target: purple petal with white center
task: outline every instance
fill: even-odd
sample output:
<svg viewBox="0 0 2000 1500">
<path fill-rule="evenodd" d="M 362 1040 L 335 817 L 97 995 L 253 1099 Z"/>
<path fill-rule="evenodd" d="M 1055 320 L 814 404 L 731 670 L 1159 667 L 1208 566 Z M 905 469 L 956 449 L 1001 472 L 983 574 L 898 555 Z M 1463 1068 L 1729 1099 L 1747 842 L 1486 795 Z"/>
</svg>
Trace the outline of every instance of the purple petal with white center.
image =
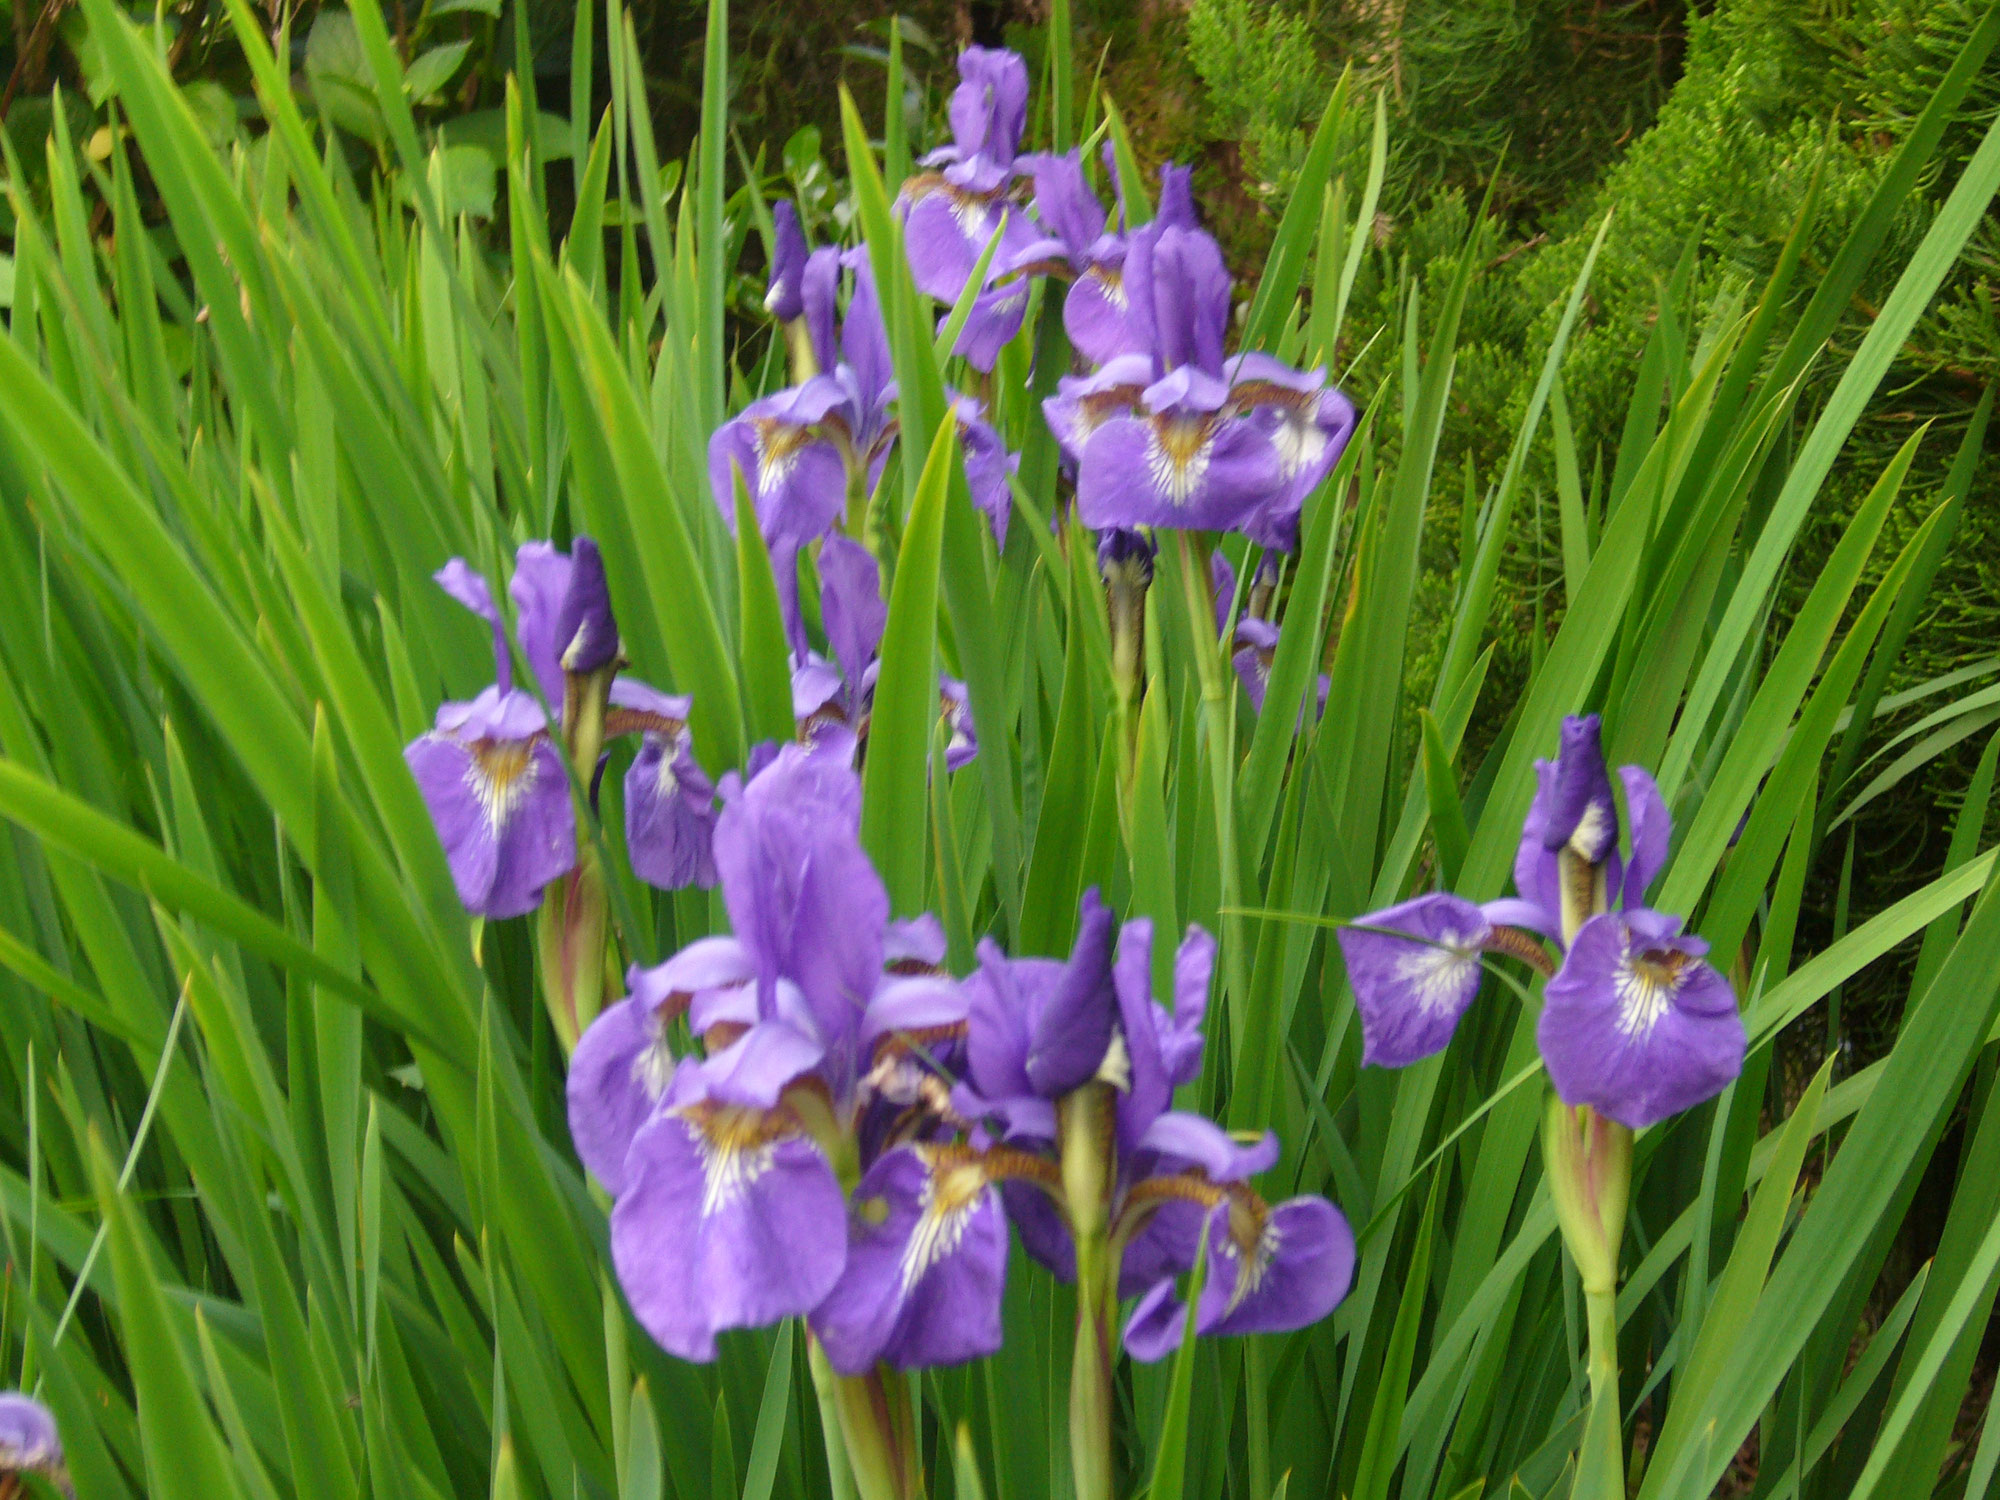
<svg viewBox="0 0 2000 1500">
<path fill-rule="evenodd" d="M 847 393 L 833 377 L 818 376 L 800 386 L 760 399 L 714 432 L 708 446 L 709 475 L 713 497 L 733 531 L 735 512 L 735 474 L 740 471 L 764 537 L 775 555 L 781 544 L 801 546 L 827 533 L 846 503 L 847 468 L 839 447 L 820 425 L 847 402 Z"/>
<path fill-rule="evenodd" d="M 1624 789 L 1630 824 L 1631 858 L 1624 872 L 1620 904 L 1626 907 L 1643 907 L 1647 890 L 1666 863 L 1672 834 L 1671 817 L 1655 780 L 1639 766 L 1625 766 L 1617 772 Z"/>
<path fill-rule="evenodd" d="M 1095 430 L 1083 450 L 1077 485 L 1078 518 L 1092 529 L 1144 527 L 1225 531 L 1236 528 L 1273 494 L 1278 484 L 1278 457 L 1269 437 L 1248 420 L 1200 412 L 1174 411 L 1143 416 L 1113 416 Z"/>
<path fill-rule="evenodd" d="M 857 691 L 869 663 L 875 659 L 886 624 L 887 608 L 881 596 L 879 567 L 865 546 L 837 533 L 824 541 L 819 556 L 822 614 L 828 642 L 845 682 Z"/>
<path fill-rule="evenodd" d="M 955 304 L 986 245 L 1000 225 L 1001 207 L 989 200 L 968 193 L 938 180 L 927 189 L 914 194 L 909 200 L 903 240 L 917 290 L 948 307 Z"/>
<path fill-rule="evenodd" d="M 788 323 L 802 316 L 804 307 L 801 287 L 808 253 L 807 244 L 794 204 L 789 200 L 782 200 L 773 205 L 774 236 L 771 257 L 771 272 L 764 304 L 767 311 L 780 323 Z"/>
<path fill-rule="evenodd" d="M 470 703 L 446 703 L 438 712 L 436 729 L 408 745 L 404 754 L 443 843 L 460 901 L 470 911 L 495 920 L 522 914 L 537 908 L 544 887 L 573 868 L 576 856 L 574 813 L 561 753 L 546 734 L 546 716 L 529 695 L 492 686 Z"/>
<path fill-rule="evenodd" d="M 41 1403 L 19 1392 L 0 1392 L 0 1475 L 16 1472 L 47 1472 L 59 1469 L 63 1463 L 63 1450 L 54 1416 Z"/>
<path fill-rule="evenodd" d="M 1073 347 L 1094 364 L 1104 365 L 1121 356 L 1147 357 L 1148 350 L 1144 334 L 1134 325 L 1126 274 L 1126 257 L 1123 245 L 1107 245 L 1087 263 L 1064 297 L 1064 327 Z"/>
<path fill-rule="evenodd" d="M 1579 929 L 1561 968 L 1547 986 L 1536 1036 L 1553 1086 L 1565 1103 L 1589 1106 L 1635 1131 L 1714 1096 L 1740 1073 L 1747 1037 L 1729 982 L 1703 959 L 1707 947 L 1700 939 L 1679 933 L 1680 919 L 1643 909 L 1594 916 Z"/>
<path fill-rule="evenodd" d="M 584 1032 L 571 1059 L 566 1085 L 569 1127 L 580 1160 L 615 1198 L 625 1189 L 625 1159 L 634 1137 L 658 1108 L 672 1080 L 676 1065 L 657 1008 L 635 994 L 605 1009 Z"/>
<path fill-rule="evenodd" d="M 811 1312 L 838 1282 L 846 1260 L 845 1205 L 839 1185 L 820 1150 L 785 1112 L 768 1112 L 703 1102 L 660 1112 L 638 1133 L 626 1158 L 627 1183 L 610 1216 L 613 1263 L 635 1316 L 656 1342 L 676 1357 L 697 1361 L 713 1360 L 717 1331 L 760 1326 Z"/>
<path fill-rule="evenodd" d="M 954 1364 L 996 1353 L 1002 1341 L 1001 1305 L 1009 1243 L 1000 1197 L 976 1154 L 962 1147 L 918 1146 L 896 1147 L 877 1161 L 858 1184 L 848 1222 L 848 1254 L 843 1276 L 813 1315 L 812 1325 L 836 1371 L 862 1375 L 881 1360 L 902 1369 Z"/>
<path fill-rule="evenodd" d="M 1025 1069 L 1035 1094 L 1052 1099 L 1068 1094 L 1095 1078 L 1109 1051 L 1119 1008 L 1112 978 L 1112 945 L 1113 915 L 1092 887 L 1082 898 L 1078 932 L 1072 953 L 1045 991 L 1030 996 L 1028 1042 Z"/>
<path fill-rule="evenodd" d="M 716 817 L 714 785 L 694 760 L 692 734 L 684 728 L 673 734 L 648 732 L 624 779 L 627 852 L 634 875 L 659 889 L 712 888 L 717 880 L 712 848 Z"/>
<path fill-rule="evenodd" d="M 1491 930 L 1480 908 L 1450 893 L 1433 893 L 1355 919 L 1355 925 L 1340 928 L 1338 938 L 1364 1031 L 1363 1065 L 1401 1067 L 1443 1049 L 1481 986 L 1481 950 Z"/>
<path fill-rule="evenodd" d="M 1205 1336 L 1289 1331 L 1309 1326 L 1331 1313 L 1352 1285 L 1356 1253 L 1354 1235 L 1344 1216 L 1326 1199 L 1307 1195 L 1269 1207 L 1232 1201 L 1217 1207 L 1210 1220 L 1206 1279 L 1200 1301 L 1196 1328 Z"/>
</svg>

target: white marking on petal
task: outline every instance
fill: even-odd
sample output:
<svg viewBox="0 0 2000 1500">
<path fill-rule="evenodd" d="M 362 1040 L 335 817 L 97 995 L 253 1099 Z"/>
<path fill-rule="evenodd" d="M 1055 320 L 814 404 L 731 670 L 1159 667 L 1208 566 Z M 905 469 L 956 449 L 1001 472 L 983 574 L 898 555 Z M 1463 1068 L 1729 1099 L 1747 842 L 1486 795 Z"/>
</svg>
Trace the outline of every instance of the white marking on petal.
<svg viewBox="0 0 2000 1500">
<path fill-rule="evenodd" d="M 710 1217 L 740 1201 L 760 1178 L 773 1167 L 779 1137 L 765 1112 L 738 1106 L 697 1106 L 682 1111 L 702 1165 L 704 1176 L 702 1217 Z"/>
<path fill-rule="evenodd" d="M 1669 1012 L 1682 983 L 1682 976 L 1690 961 L 1687 955 L 1671 949 L 1643 951 L 1635 954 L 1628 947 L 1614 969 L 1614 989 L 1619 1007 L 1617 1026 L 1621 1034 L 1636 1039 L 1644 1039 Z"/>
<path fill-rule="evenodd" d="M 1592 859 L 1594 852 L 1603 848 L 1614 831 L 1613 811 L 1608 802 L 1593 800 L 1587 803 L 1568 841 L 1569 848 L 1586 860 Z"/>
<path fill-rule="evenodd" d="M 1084 278 L 1095 282 L 1106 300 L 1121 313 L 1129 308 L 1129 298 L 1123 281 L 1122 268 L 1093 264 L 1084 272 Z"/>
<path fill-rule="evenodd" d="M 635 1057 L 631 1066 L 630 1076 L 655 1104 L 664 1095 L 674 1072 L 676 1061 L 670 1049 L 664 1029 L 655 1024 L 653 1033 L 646 1047 Z"/>
<path fill-rule="evenodd" d="M 674 768 L 677 757 L 678 742 L 676 737 L 676 742 L 664 747 L 659 759 L 654 788 L 655 796 L 663 802 L 675 795 L 679 789 L 678 775 Z"/>
<path fill-rule="evenodd" d="M 1213 457 L 1214 423 L 1204 416 L 1159 416 L 1149 421 L 1146 461 L 1155 490 L 1176 507 L 1185 506 L 1199 492 Z"/>
<path fill-rule="evenodd" d="M 1413 942 L 1406 945 L 1397 962 L 1397 976 L 1410 988 L 1422 1010 L 1433 1012 L 1443 1009 L 1455 1002 L 1479 968 L 1479 951 L 1476 934 L 1447 929 L 1431 942 Z"/>
<path fill-rule="evenodd" d="M 532 740 L 479 740 L 468 747 L 470 757 L 466 779 L 486 819 L 491 837 L 498 839 L 517 808 L 535 787 L 540 769 L 534 756 Z"/>
<path fill-rule="evenodd" d="M 1328 441 L 1326 432 L 1305 413 L 1294 410 L 1284 411 L 1272 440 L 1280 459 L 1282 475 L 1287 479 L 1319 463 L 1326 450 Z"/>
<path fill-rule="evenodd" d="M 1224 1238 L 1220 1254 L 1237 1265 L 1235 1280 L 1223 1317 L 1233 1314 L 1242 1303 L 1260 1287 L 1280 1248 L 1281 1235 L 1273 1218 L 1260 1202 L 1246 1203 L 1239 1197 L 1231 1197 L 1228 1231 Z"/>
<path fill-rule="evenodd" d="M 782 485 L 796 466 L 800 455 L 811 439 L 810 433 L 803 427 L 766 418 L 753 420 L 757 494 L 766 496 Z"/>
<path fill-rule="evenodd" d="M 967 1159 L 959 1154 L 916 1148 L 927 1169 L 917 1221 L 905 1245 L 900 1264 L 900 1277 L 904 1295 L 909 1295 L 928 1272 L 958 1248 L 982 1200 L 988 1182 L 983 1166 L 975 1159 Z"/>
</svg>

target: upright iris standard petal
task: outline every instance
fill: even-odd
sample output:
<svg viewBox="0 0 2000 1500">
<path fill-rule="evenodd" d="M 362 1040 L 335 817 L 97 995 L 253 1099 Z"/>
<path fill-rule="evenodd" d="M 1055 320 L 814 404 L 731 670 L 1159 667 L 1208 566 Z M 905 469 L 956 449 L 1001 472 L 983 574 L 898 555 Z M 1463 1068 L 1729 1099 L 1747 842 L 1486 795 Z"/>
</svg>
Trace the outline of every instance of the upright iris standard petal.
<svg viewBox="0 0 2000 1500">
<path fill-rule="evenodd" d="M 1616 851 L 1618 839 L 1617 809 L 1601 746 L 1601 720 L 1597 714 L 1565 718 L 1542 842 L 1551 851 L 1567 850 L 1589 865 L 1601 865 Z"/>
<path fill-rule="evenodd" d="M 443 843 L 459 898 L 468 910 L 493 920 L 525 914 L 539 905 L 543 888 L 572 869 L 576 857 L 574 812 L 561 752 L 549 736 L 546 715 L 529 694 L 492 687 L 472 701 L 442 704 L 432 731 L 408 745 L 404 754 Z"/>
<path fill-rule="evenodd" d="M 996 1353 L 1002 1342 L 1001 1307 L 1009 1236 L 1000 1198 L 979 1154 L 963 1146 L 918 1144 L 893 1148 L 873 1164 L 854 1191 L 845 1272 L 811 1320 L 834 1368 L 846 1374 L 863 1374 L 881 1360 L 900 1369 L 956 1364 Z"/>
<path fill-rule="evenodd" d="M 1096 1077 L 1109 1051 L 1118 1013 L 1112 970 L 1113 915 L 1093 887 L 1083 897 L 1078 932 L 1071 956 L 1040 996 L 1030 996 L 1026 1072 L 1034 1092 L 1044 1098 L 1057 1099 Z"/>
<path fill-rule="evenodd" d="M 0 1392 L 0 1475 L 19 1473 L 50 1473 L 62 1468 L 64 1455 L 55 1419 L 47 1408 L 27 1395 L 14 1391 Z"/>
<path fill-rule="evenodd" d="M 851 1085 L 860 1017 L 881 979 L 888 901 L 882 882 L 859 842 L 860 785 L 851 768 L 791 744 L 779 750 L 771 763 L 726 801 L 715 833 L 715 859 L 733 932 L 758 957 L 762 1003 L 769 1012 L 780 976 L 796 985 L 831 1053 L 830 1083 L 838 1097 Z"/>
<path fill-rule="evenodd" d="M 976 192 L 992 192 L 1010 179 L 1026 119 L 1029 85 L 1025 61 L 1011 50 L 972 46 L 959 53 L 958 65 L 961 81 L 950 100 L 948 114 L 954 137 L 952 146 L 933 154 L 932 160 L 945 165 L 945 175 L 955 184 Z"/>
<path fill-rule="evenodd" d="M 1004 549 L 1012 507 L 1010 479 L 1018 469 L 1021 455 L 1009 452 L 995 429 L 985 420 L 980 402 L 954 392 L 949 396 L 957 423 L 969 491 L 975 507 L 987 517 L 998 545 Z"/>
<path fill-rule="evenodd" d="M 1238 648 L 1232 655 L 1232 664 L 1254 711 L 1261 714 L 1269 682 L 1279 630 L 1272 622 L 1247 615 L 1238 621 L 1235 637 Z"/>
<path fill-rule="evenodd" d="M 1672 821 L 1663 797 L 1652 776 L 1638 766 L 1624 766 L 1617 772 L 1624 790 L 1630 825 L 1631 857 L 1624 870 L 1619 904 L 1630 908 L 1643 906 L 1648 888 L 1666 863 L 1672 834 Z"/>
<path fill-rule="evenodd" d="M 1536 1036 L 1553 1086 L 1565 1103 L 1589 1106 L 1635 1131 L 1714 1096 L 1741 1072 L 1747 1036 L 1728 980 L 1705 961 L 1706 943 L 1680 932 L 1681 919 L 1642 909 L 1593 917 L 1577 933 L 1559 973 L 1548 983 Z"/>
<path fill-rule="evenodd" d="M 807 244 L 794 204 L 789 200 L 782 200 L 773 205 L 774 239 L 771 260 L 771 271 L 764 307 L 779 323 L 788 323 L 804 315 L 802 286 L 808 254 Z"/>
<path fill-rule="evenodd" d="M 557 620 L 569 591 L 573 569 L 572 559 L 546 541 L 529 541 L 517 548 L 514 572 L 507 589 L 515 605 L 519 645 L 552 712 L 561 713 L 565 697 L 561 646 L 557 639 Z"/>
<path fill-rule="evenodd" d="M 1325 1199 L 1307 1195 L 1268 1207 L 1251 1193 L 1234 1193 L 1210 1215 L 1207 1272 L 1198 1310 L 1197 1328 L 1204 1336 L 1288 1331 L 1310 1325 L 1331 1313 L 1352 1287 L 1356 1250 L 1354 1235 L 1343 1214 Z"/>
<path fill-rule="evenodd" d="M 504 691 L 512 687 L 512 663 L 504 625 L 487 579 L 469 566 L 464 559 L 454 557 L 432 576 L 446 594 L 488 623 L 492 631 L 497 685 Z"/>
<path fill-rule="evenodd" d="M 1481 953 L 1491 934 L 1491 924 L 1478 907 L 1450 893 L 1432 893 L 1368 915 L 1339 930 L 1338 938 L 1364 1032 L 1363 1064 L 1401 1067 L 1443 1049 L 1479 991 L 1482 975 Z"/>
<path fill-rule="evenodd" d="M 582 675 L 598 671 L 618 659 L 620 644 L 601 553 L 592 538 L 580 535 L 573 541 L 568 582 L 553 622 L 553 645 L 559 666 L 566 673 Z"/>
<path fill-rule="evenodd" d="M 840 534 L 827 537 L 819 556 L 822 614 L 828 641 L 850 697 L 848 711 L 851 719 L 856 716 L 862 680 L 880 645 L 887 619 L 887 608 L 881 596 L 879 566 L 865 547 Z"/>
<path fill-rule="evenodd" d="M 838 1282 L 846 1260 L 845 1203 L 825 1156 L 786 1110 L 763 1111 L 702 1101 L 662 1111 L 639 1131 L 626 1158 L 626 1185 L 611 1214 L 611 1249 L 619 1280 L 641 1325 L 668 1352 L 686 1360 L 711 1361 L 719 1330 L 763 1325 L 814 1310 Z"/>
</svg>

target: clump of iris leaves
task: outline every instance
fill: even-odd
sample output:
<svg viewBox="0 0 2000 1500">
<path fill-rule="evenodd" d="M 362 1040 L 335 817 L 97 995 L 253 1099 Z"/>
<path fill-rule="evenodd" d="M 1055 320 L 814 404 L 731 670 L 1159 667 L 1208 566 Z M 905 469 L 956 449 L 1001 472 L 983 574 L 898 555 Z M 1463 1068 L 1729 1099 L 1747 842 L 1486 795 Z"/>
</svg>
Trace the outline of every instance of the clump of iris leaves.
<svg viewBox="0 0 2000 1500">
<path fill-rule="evenodd" d="M 431 582 L 453 555 L 498 579 L 522 540 L 597 538 L 633 672 L 696 703 L 701 764 L 718 778 L 792 730 L 788 654 L 754 527 L 731 532 L 709 491 L 709 434 L 787 377 L 724 311 L 750 195 L 730 180 L 725 7 L 710 12 L 700 145 L 678 175 L 656 160 L 629 23 L 614 3 L 577 40 L 608 55 L 615 101 L 575 163 L 575 213 L 557 234 L 532 76 L 510 89 L 502 235 L 452 212 L 446 163 L 411 115 L 391 30 L 374 0 L 352 10 L 385 141 L 372 161 L 301 103 L 257 13 L 231 3 L 266 130 L 219 156 L 142 17 L 84 3 L 111 94 L 106 151 L 81 151 L 58 112 L 45 202 L 17 198 L 12 310 L 0 360 L 0 812 L 16 831 L 0 869 L 0 1213 L 10 1266 L 0 1307 L 0 1381 L 36 1394 L 60 1427 L 67 1483 L 86 1496 L 847 1496 L 800 1321 L 722 1333 L 709 1365 L 668 1358 L 631 1318 L 613 1275 L 606 1202 L 577 1162 L 529 922 L 469 919 L 403 754 L 442 699 L 467 700 L 492 678 L 491 634 Z M 1612 759 L 1649 768 L 1677 831 L 1654 893 L 1735 975 L 1748 1053 L 1732 1086 L 1637 1137 L 1615 1304 L 1622 1466 L 1645 1498 L 1704 1495 L 1753 1453 L 1759 1494 L 1985 1494 L 2000 1436 L 1959 1420 L 2000 1267 L 2000 1127 L 1990 1103 L 2000 970 L 1988 748 L 1933 879 L 1815 953 L 1793 942 L 1801 897 L 1884 710 L 1883 682 L 1934 573 L 1937 518 L 1892 559 L 1870 558 L 1924 431 L 1890 462 L 1782 635 L 1765 626 L 1791 547 L 1865 404 L 2000 186 L 2000 133 L 1973 155 L 1822 407 L 1801 409 L 1800 388 L 2000 31 L 1990 17 L 1949 72 L 1833 259 L 1722 292 L 1640 382 L 1608 482 L 1558 494 L 1567 610 L 1490 748 L 1460 754 L 1488 663 L 1496 576 L 1568 337 L 1588 308 L 1590 263 L 1575 284 L 1504 471 L 1485 491 L 1433 483 L 1472 253 L 1445 286 L 1411 290 L 1395 327 L 1343 327 L 1388 152 L 1380 124 L 1366 171 L 1334 173 L 1332 142 L 1375 101 L 1335 91 L 1261 273 L 1240 283 L 1230 345 L 1338 374 L 1374 338 L 1402 349 L 1397 377 L 1353 394 L 1360 422 L 1260 617 L 1280 621 L 1263 711 L 1204 666 L 1196 549 L 1162 549 L 1128 712 L 1093 547 L 1077 526 L 1039 404 L 1069 367 L 1058 314 L 1040 289 L 988 377 L 972 378 L 908 281 L 880 289 L 904 427 L 870 515 L 886 560 L 884 658 L 909 661 L 877 723 L 935 725 L 935 667 L 968 684 L 979 755 L 952 770 L 942 734 L 873 736 L 859 835 L 899 912 L 938 912 L 955 974 L 987 935 L 1015 954 L 1067 954 L 1084 890 L 1172 935 L 1198 923 L 1219 942 L 1196 1109 L 1284 1144 L 1260 1191 L 1339 1202 L 1357 1240 L 1353 1287 L 1329 1319 L 1111 1367 L 1112 1489 L 1155 1496 L 1570 1494 L 1592 1406 L 1582 1293 L 1543 1180 L 1537 976 L 1502 959 L 1447 1050 L 1398 1072 L 1366 1067 L 1337 924 L 1431 890 L 1503 898 L 1536 774 L 1567 716 L 1599 713 Z M 937 1496 L 1068 1495 L 1071 1292 L 1015 1260 L 999 1353 L 906 1384 L 918 1482 Z M 1860 1072 L 1774 1077 L 1777 1034 L 1903 944 L 1918 948 L 1897 1046 Z M 599 823 L 616 972 L 728 930 L 720 899 L 629 878 L 614 759 Z M 921 486 L 946 388 L 973 389 L 1019 467 L 1004 548 L 954 485 Z M 1038 149 L 1112 146 L 1129 193 L 1144 180 L 1108 100 L 1068 54 L 1068 8 L 1057 0 L 1026 129 Z M 901 265 L 892 195 L 929 143 L 844 113 L 853 241 Z M 1426 526 L 1459 539 L 1454 616 L 1430 697 L 1404 701 L 1410 605 Z M 1884 1277 L 1920 1185 L 1943 1183 L 1922 1268 Z M 1985 409 L 1934 506 L 1960 505 Z M 1990 687 L 1973 676 L 1920 690 L 1949 706 Z"/>
</svg>

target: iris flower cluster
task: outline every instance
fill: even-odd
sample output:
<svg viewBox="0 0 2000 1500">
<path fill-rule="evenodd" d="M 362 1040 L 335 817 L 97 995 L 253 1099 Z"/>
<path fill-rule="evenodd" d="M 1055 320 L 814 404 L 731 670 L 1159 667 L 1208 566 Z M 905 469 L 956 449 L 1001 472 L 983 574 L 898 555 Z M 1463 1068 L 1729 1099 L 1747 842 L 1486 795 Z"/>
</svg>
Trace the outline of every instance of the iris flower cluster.
<svg viewBox="0 0 2000 1500">
<path fill-rule="evenodd" d="M 708 846 L 715 818 L 713 785 L 693 758 L 689 697 L 666 694 L 620 672 L 623 663 L 601 555 L 589 537 L 579 537 L 568 555 L 543 540 L 520 545 L 508 589 L 518 620 L 511 640 L 532 673 L 535 692 L 515 685 L 509 635 L 487 578 L 455 558 L 434 576 L 447 593 L 491 626 L 496 680 L 471 700 L 441 705 L 432 730 L 407 746 L 405 756 L 438 830 L 461 902 L 476 915 L 497 919 L 526 914 L 541 905 L 545 888 L 577 868 L 579 842 L 566 758 L 583 744 L 589 759 L 579 772 L 594 779 L 603 764 L 597 747 L 606 736 L 639 733 L 643 740 L 624 780 L 627 847 L 635 875 L 665 889 L 716 883 Z"/>
<path fill-rule="evenodd" d="M 1152 999 L 1150 922 L 1117 923 L 1091 892 L 1069 959 L 1011 958 L 988 940 L 971 976 L 950 976 L 936 919 L 892 922 L 885 890 L 859 843 L 860 782 L 843 758 L 818 745 L 785 745 L 746 781 L 725 777 L 714 849 L 732 936 L 698 939 L 655 968 L 631 971 L 628 995 L 584 1033 L 567 1084 L 572 1133 L 583 1161 L 612 1194 L 612 1258 L 637 1318 L 666 1350 L 689 1360 L 712 1359 L 719 1331 L 804 1315 L 837 1372 L 952 1364 L 998 1350 L 1011 1219 L 1031 1255 L 1064 1279 L 1078 1275 L 1079 1241 L 1108 1248 L 1121 1294 L 1138 1298 L 1125 1343 L 1138 1358 L 1159 1358 L 1182 1332 L 1175 1280 L 1192 1268 L 1205 1237 L 1210 1268 L 1196 1316 L 1200 1332 L 1222 1334 L 1301 1327 L 1331 1311 L 1352 1278 L 1353 1237 L 1336 1209 L 1320 1197 L 1268 1205 L 1249 1183 L 1278 1156 L 1274 1136 L 1242 1142 L 1200 1116 L 1171 1109 L 1172 1090 L 1197 1076 L 1214 943 L 1192 928 L 1176 957 L 1173 1010 Z"/>
<path fill-rule="evenodd" d="M 1671 819 L 1653 777 L 1637 765 L 1619 768 L 1629 823 L 1622 822 L 1602 751 L 1600 719 L 1595 714 L 1565 719 L 1557 760 L 1537 760 L 1538 790 L 1525 823 L 1514 867 L 1517 896 L 1477 905 L 1451 893 L 1429 893 L 1357 919 L 1339 935 L 1364 1032 L 1364 1062 L 1401 1067 L 1443 1049 L 1480 990 L 1483 953 L 1512 955 L 1549 974 L 1536 1035 L 1550 1082 L 1565 1105 L 1584 1106 L 1634 1131 L 1712 1098 L 1741 1071 L 1747 1039 L 1731 985 L 1706 959 L 1707 944 L 1682 929 L 1682 919 L 1645 906 L 1646 891 L 1665 863 L 1671 836 Z"/>
</svg>

